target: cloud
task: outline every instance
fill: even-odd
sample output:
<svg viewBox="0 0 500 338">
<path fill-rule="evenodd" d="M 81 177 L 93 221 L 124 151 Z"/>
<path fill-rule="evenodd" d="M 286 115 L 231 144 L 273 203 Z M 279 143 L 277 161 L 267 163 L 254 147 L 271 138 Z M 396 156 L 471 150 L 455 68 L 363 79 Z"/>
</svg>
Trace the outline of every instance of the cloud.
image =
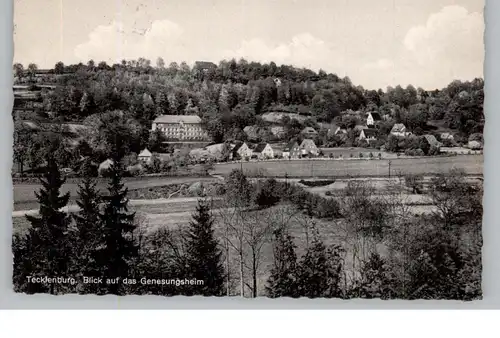
<svg viewBox="0 0 500 338">
<path fill-rule="evenodd" d="M 413 27 L 409 30 L 404 39 L 404 45 L 408 51 L 412 52 L 417 60 L 421 63 L 431 62 L 435 60 L 440 61 L 456 61 L 463 63 L 482 61 L 484 54 L 483 40 L 484 22 L 481 13 L 469 13 L 464 7 L 458 6 L 449 6 L 443 8 L 440 12 L 430 15 L 425 25 Z"/>
<path fill-rule="evenodd" d="M 398 51 L 389 57 L 377 59 L 367 63 L 360 69 L 365 72 L 362 77 L 367 78 L 366 85 L 370 87 L 382 87 L 398 84 L 404 85 L 411 84 L 428 89 L 432 89 L 445 86 L 454 79 L 467 80 L 483 76 L 484 48 L 483 42 L 484 24 L 482 13 L 470 13 L 462 6 L 448 6 L 443 8 L 438 12 L 430 15 L 424 24 L 415 26 L 409 29 L 404 38 Z"/>
<path fill-rule="evenodd" d="M 176 55 L 181 55 L 184 48 L 181 39 L 183 32 L 182 28 L 174 22 L 167 20 L 158 20 L 152 22 L 150 26 L 145 29 L 140 29 L 128 27 L 121 22 L 114 21 L 110 25 L 104 26 L 99 26 L 90 33 L 87 41 L 81 44 L 77 45 L 74 52 L 76 57 L 83 62 L 92 59 L 99 61 L 103 60 L 112 63 L 117 62 L 123 59 L 135 59 L 142 57 L 154 60 L 159 56 L 169 55 L 174 60 Z"/>
<path fill-rule="evenodd" d="M 236 49 L 223 51 L 223 59 L 236 58 L 234 59 L 244 58 L 249 61 L 269 62 L 273 61 L 278 64 L 292 64 L 299 67 L 309 67 L 313 69 L 325 68 L 336 69 L 343 61 L 342 57 L 337 53 L 324 41 L 308 33 L 302 33 L 292 37 L 290 41 L 273 46 L 270 45 L 262 39 L 256 38 L 242 41 Z"/>
</svg>

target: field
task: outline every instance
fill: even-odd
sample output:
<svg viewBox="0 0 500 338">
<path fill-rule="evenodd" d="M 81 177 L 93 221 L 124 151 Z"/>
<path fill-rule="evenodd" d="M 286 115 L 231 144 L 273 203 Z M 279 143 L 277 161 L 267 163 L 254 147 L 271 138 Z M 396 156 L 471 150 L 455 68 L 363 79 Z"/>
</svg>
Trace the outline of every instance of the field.
<svg viewBox="0 0 500 338">
<path fill-rule="evenodd" d="M 246 175 L 253 176 L 259 174 L 263 176 L 276 177 L 317 177 L 347 177 L 366 176 L 364 177 L 388 176 L 389 172 L 389 164 L 391 176 L 399 173 L 430 174 L 435 174 L 448 172 L 452 169 L 463 169 L 467 174 L 476 175 L 482 175 L 483 171 L 483 155 L 465 155 L 461 156 L 439 157 L 429 157 L 405 159 L 404 158 L 389 160 L 366 159 L 346 160 L 314 159 L 298 160 L 253 161 L 240 163 L 233 163 L 215 164 L 213 174 L 218 175 L 227 175 L 234 169 L 238 169 L 242 166 Z"/>
<path fill-rule="evenodd" d="M 180 184 L 184 183 L 189 184 L 196 182 L 208 182 L 217 180 L 211 177 L 145 177 L 140 179 L 134 179 L 126 180 L 126 186 L 129 190 L 133 190 L 143 188 L 156 187 L 174 184 Z M 20 183 L 13 185 L 13 190 L 14 210 L 32 209 L 37 207 L 36 199 L 34 193 L 36 191 L 40 189 L 41 185 L 37 183 Z M 69 192 L 72 200 L 77 196 L 78 187 L 78 183 L 74 182 L 63 184 L 62 193 Z M 102 190 L 106 190 L 107 184 L 104 180 L 98 183 L 98 188 Z"/>
</svg>

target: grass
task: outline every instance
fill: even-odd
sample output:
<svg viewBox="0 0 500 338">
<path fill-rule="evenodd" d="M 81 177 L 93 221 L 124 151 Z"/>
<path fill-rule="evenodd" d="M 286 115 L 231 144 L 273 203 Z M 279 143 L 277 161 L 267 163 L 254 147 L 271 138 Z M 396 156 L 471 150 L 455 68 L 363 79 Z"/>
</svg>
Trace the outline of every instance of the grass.
<svg viewBox="0 0 500 338">
<path fill-rule="evenodd" d="M 243 162 L 243 169 L 245 173 L 250 175 L 257 172 L 265 173 L 267 176 L 274 177 L 308 177 L 326 177 L 387 176 L 389 172 L 389 161 L 376 159 L 370 160 L 290 160 L 254 162 Z M 390 164 L 391 174 L 394 175 L 398 173 L 431 174 L 435 174 L 447 172 L 454 168 L 463 169 L 467 174 L 482 175 L 483 171 L 483 155 L 469 155 L 465 156 L 441 157 L 431 157 L 407 159 L 393 159 Z M 223 175 L 227 175 L 234 169 L 240 169 L 241 163 L 225 163 L 214 165 L 214 174 Z"/>
<path fill-rule="evenodd" d="M 126 186 L 129 190 L 133 190 L 146 188 L 163 186 L 172 184 L 191 183 L 203 181 L 217 181 L 217 179 L 210 177 L 145 177 L 143 178 L 130 180 L 126 180 Z M 38 191 L 41 187 L 41 185 L 37 183 L 21 183 L 19 184 L 14 184 L 13 188 L 14 210 L 18 210 L 33 209 L 32 206 L 37 204 L 34 191 Z M 62 193 L 70 192 L 70 198 L 73 199 L 77 196 L 78 187 L 78 183 L 73 182 L 64 184 L 61 190 Z M 104 190 L 108 187 L 106 181 L 101 181 L 97 184 L 99 189 Z"/>
</svg>

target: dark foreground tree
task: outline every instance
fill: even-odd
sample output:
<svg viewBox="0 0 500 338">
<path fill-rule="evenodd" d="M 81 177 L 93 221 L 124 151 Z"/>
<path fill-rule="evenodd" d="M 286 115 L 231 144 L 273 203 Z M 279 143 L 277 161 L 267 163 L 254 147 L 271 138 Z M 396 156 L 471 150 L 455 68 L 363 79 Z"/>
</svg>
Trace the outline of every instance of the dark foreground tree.
<svg viewBox="0 0 500 338">
<path fill-rule="evenodd" d="M 28 277 L 58 277 L 69 278 L 70 258 L 72 254 L 71 245 L 68 234 L 68 228 L 70 220 L 67 214 L 60 209 L 65 207 L 69 199 L 69 193 L 61 195 L 60 190 L 65 180 L 62 178 L 55 159 L 48 155 L 46 169 L 41 180 L 42 188 L 35 194 L 39 204 L 39 216 L 25 216 L 31 225 L 25 238 L 18 236 L 14 237 L 13 249 L 14 257 L 14 283 L 16 291 L 31 293 L 44 292 L 55 294 L 67 291 L 69 284 L 64 282 L 58 283 L 35 283 L 30 281 Z"/>
<path fill-rule="evenodd" d="M 82 182 L 79 186 L 78 194 L 79 198 L 76 202 L 80 210 L 77 214 L 73 215 L 75 222 L 75 230 L 74 239 L 75 253 L 76 269 L 75 274 L 81 277 L 101 277 L 101 272 L 97 264 L 97 254 L 103 238 L 103 230 L 99 207 L 101 200 L 100 194 L 96 187 L 96 182 L 91 176 L 85 176 Z M 81 284 L 80 292 L 86 292 L 95 293 L 99 289 L 99 285 L 91 283 Z M 89 175 L 90 169 L 88 166 L 83 169 L 84 175 Z"/>
<path fill-rule="evenodd" d="M 327 248 L 322 241 L 318 239 L 318 234 L 314 234 L 312 242 L 300 263 L 298 276 L 299 292 L 300 296 L 312 298 L 323 297 L 342 297 L 340 285 L 343 265 L 340 255 L 340 248 L 335 246 Z"/>
<path fill-rule="evenodd" d="M 267 282 L 266 291 L 268 296 L 272 298 L 287 297 L 298 297 L 297 280 L 297 257 L 295 251 L 295 246 L 291 236 L 280 229 L 275 231 L 274 236 L 274 263 L 271 270 L 271 274 Z"/>
<path fill-rule="evenodd" d="M 123 293 L 123 285 L 121 279 L 128 277 L 131 272 L 129 264 L 130 259 L 136 257 L 138 253 L 138 248 L 133 237 L 133 233 L 136 227 L 134 223 L 135 213 L 128 213 L 128 201 L 127 196 L 128 190 L 122 182 L 123 170 L 119 153 L 115 151 L 109 171 L 110 177 L 110 181 L 108 187 L 108 196 L 103 196 L 104 206 L 104 211 L 99 215 L 103 225 L 103 244 L 99 249 L 97 253 L 97 263 L 102 273 L 104 285 L 102 291 L 106 293 L 119 294 Z"/>
<path fill-rule="evenodd" d="M 217 240 L 215 239 L 213 226 L 214 219 L 210 211 L 210 207 L 207 201 L 203 200 L 199 200 L 196 210 L 192 217 L 186 239 L 187 269 L 186 273 L 196 279 L 204 282 L 204 285 L 195 285 L 187 289 L 187 294 L 193 295 L 214 296 L 221 296 L 224 291 L 224 271 L 221 251 L 219 250 Z"/>
</svg>

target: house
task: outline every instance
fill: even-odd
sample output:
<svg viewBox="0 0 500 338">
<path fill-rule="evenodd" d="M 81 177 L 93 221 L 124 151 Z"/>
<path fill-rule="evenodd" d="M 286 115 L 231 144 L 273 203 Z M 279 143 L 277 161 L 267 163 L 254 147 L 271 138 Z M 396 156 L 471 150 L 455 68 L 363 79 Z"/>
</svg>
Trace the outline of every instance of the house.
<svg viewBox="0 0 500 338">
<path fill-rule="evenodd" d="M 317 155 L 319 154 L 319 150 L 312 139 L 304 139 L 301 144 L 300 147 L 301 154 L 302 156 L 313 155 Z"/>
<path fill-rule="evenodd" d="M 238 142 L 232 149 L 230 155 L 230 159 L 249 159 L 252 157 L 253 151 L 248 146 L 245 142 Z"/>
<path fill-rule="evenodd" d="M 139 162 L 145 163 L 149 164 L 151 162 L 152 158 L 152 153 L 146 148 L 139 153 L 137 158 Z"/>
<path fill-rule="evenodd" d="M 256 155 L 258 159 L 270 159 L 274 158 L 274 153 L 273 149 L 269 143 L 259 143 L 255 149 L 253 151 L 253 155 Z"/>
<path fill-rule="evenodd" d="M 106 172 L 110 170 L 112 164 L 114 163 L 113 160 L 109 159 L 108 159 L 104 161 L 98 166 L 98 172 L 99 176 L 105 176 Z"/>
<path fill-rule="evenodd" d="M 377 139 L 377 131 L 374 129 L 366 128 L 362 130 L 359 136 L 359 140 L 374 141 Z"/>
<path fill-rule="evenodd" d="M 483 146 L 481 142 L 476 140 L 473 140 L 468 142 L 468 148 L 472 150 L 479 150 L 483 148 Z"/>
<path fill-rule="evenodd" d="M 300 157 L 301 153 L 300 147 L 298 143 L 295 141 L 291 141 L 283 148 L 282 156 L 286 159 L 295 159 Z"/>
<path fill-rule="evenodd" d="M 412 133 L 408 131 L 407 130 L 405 125 L 401 123 L 396 123 L 393 127 L 390 132 L 391 135 L 402 137 L 406 137 L 411 135 Z"/>
<path fill-rule="evenodd" d="M 313 138 L 319 135 L 318 134 L 318 133 L 314 128 L 310 127 L 305 127 L 301 132 L 301 134 L 305 137 L 309 138 Z"/>
<path fill-rule="evenodd" d="M 217 68 L 217 66 L 215 63 L 206 61 L 196 61 L 192 69 L 203 72 L 207 72 L 211 70 L 213 70 Z"/>
<path fill-rule="evenodd" d="M 427 141 L 430 146 L 433 147 L 433 146 L 436 147 L 440 148 L 443 145 L 438 141 L 437 140 L 435 136 L 430 134 L 425 134 L 427 135 L 423 135 L 424 137 Z"/>
<path fill-rule="evenodd" d="M 445 133 L 441 133 L 440 137 L 442 141 L 443 140 L 454 140 L 454 136 L 450 133 L 446 132 Z"/>
<path fill-rule="evenodd" d="M 347 129 L 345 128 L 338 127 L 334 133 L 334 135 L 338 135 L 347 134 Z"/>
<path fill-rule="evenodd" d="M 248 140 L 257 140 L 259 135 L 258 134 L 259 128 L 256 126 L 248 126 L 244 127 L 243 131 L 247 136 Z"/>
<path fill-rule="evenodd" d="M 367 123 L 366 121 L 367 126 L 374 126 L 378 124 L 382 119 L 379 113 L 375 112 L 371 112 L 367 113 Z"/>
<path fill-rule="evenodd" d="M 160 130 L 168 140 L 193 141 L 204 141 L 209 140 L 208 134 L 203 130 L 200 117 L 196 115 L 161 115 L 152 122 L 152 131 Z"/>
<path fill-rule="evenodd" d="M 283 126 L 274 126 L 270 128 L 270 130 L 273 135 L 274 136 L 280 138 L 284 136 L 285 135 L 285 131 Z"/>
</svg>

